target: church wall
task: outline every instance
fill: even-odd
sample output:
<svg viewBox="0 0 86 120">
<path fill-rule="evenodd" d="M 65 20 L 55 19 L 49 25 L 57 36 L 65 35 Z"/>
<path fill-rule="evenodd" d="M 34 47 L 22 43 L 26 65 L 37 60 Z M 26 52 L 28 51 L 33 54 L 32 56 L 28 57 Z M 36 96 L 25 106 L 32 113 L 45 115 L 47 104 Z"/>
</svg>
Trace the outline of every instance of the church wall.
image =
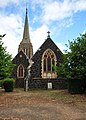
<svg viewBox="0 0 86 120">
<path fill-rule="evenodd" d="M 27 68 L 29 64 L 28 63 L 27 57 L 25 55 L 22 51 L 20 51 L 13 60 L 14 61 L 12 61 L 14 65 L 15 63 L 15 66 L 12 72 L 12 76 L 15 80 L 15 87 L 24 87 L 24 79 L 26 77 L 27 73 Z M 23 65 L 24 69 L 24 78 L 19 78 L 17 76 L 17 69 L 20 64 Z M 22 57 L 21 58 L 21 56 L 22 56 Z"/>
<path fill-rule="evenodd" d="M 42 56 L 45 50 L 50 49 L 55 53 L 57 60 L 57 65 L 60 65 L 58 64 L 63 62 L 62 56 L 63 54 L 62 53 L 53 42 L 49 37 L 44 43 L 38 50 L 33 57 L 32 60 L 34 62 L 31 68 L 31 77 L 34 78 L 41 78 L 42 62 Z"/>
<path fill-rule="evenodd" d="M 48 87 L 48 83 L 51 83 L 52 85 L 52 89 L 67 89 L 67 79 L 43 79 L 39 78 L 41 79 L 33 79 L 30 81 L 28 87 L 29 85 L 29 89 L 50 89 Z"/>
</svg>

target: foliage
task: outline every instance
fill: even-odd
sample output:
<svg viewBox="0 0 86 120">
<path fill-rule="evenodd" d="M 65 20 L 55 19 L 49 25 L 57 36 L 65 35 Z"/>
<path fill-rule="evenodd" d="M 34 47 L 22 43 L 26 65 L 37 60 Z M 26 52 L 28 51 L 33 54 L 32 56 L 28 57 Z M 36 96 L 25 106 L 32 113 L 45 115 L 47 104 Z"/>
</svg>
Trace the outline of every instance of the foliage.
<svg viewBox="0 0 86 120">
<path fill-rule="evenodd" d="M 72 94 L 80 94 L 84 92 L 83 85 L 83 80 L 81 79 L 68 79 L 68 91 Z"/>
<path fill-rule="evenodd" d="M 60 64 L 59 67 L 55 67 L 56 70 L 58 74 L 58 77 L 64 77 L 68 79 L 68 89 L 70 93 L 79 93 L 86 92 L 86 33 L 82 35 L 79 36 L 81 37 L 79 37 L 72 42 L 69 41 L 69 45 L 66 46 L 69 47 L 69 51 L 66 50 L 66 54 L 65 52 L 63 59 L 64 57 L 64 61 L 63 64 Z"/>
<path fill-rule="evenodd" d="M 68 67 L 70 71 L 70 75 L 69 73 L 70 77 L 82 79 L 85 79 L 86 77 L 86 34 L 82 35 L 80 36 L 82 37 L 78 37 L 74 42 L 70 42 L 70 48 L 71 52 L 68 53 L 67 57 Z"/>
<path fill-rule="evenodd" d="M 72 42 L 69 41 L 69 47 L 68 45 L 70 52 L 66 51 L 66 53 L 64 55 L 64 63 L 59 66 L 61 67 L 56 67 L 57 73 L 60 75 L 58 76 L 63 76 L 67 78 L 71 78 L 72 80 L 72 78 L 76 79 L 74 78 L 79 79 L 85 79 L 86 77 L 86 34 L 82 34 L 84 35 L 80 35 L 80 37 L 79 37 Z"/>
<path fill-rule="evenodd" d="M 13 78 L 6 78 L 5 80 L 4 78 L 3 86 L 5 90 L 5 92 L 12 92 L 14 87 L 14 84 L 15 82 Z"/>
<path fill-rule="evenodd" d="M 3 47 L 3 44 L 2 39 L 5 35 L 6 34 L 2 35 L 4 36 L 0 35 L 0 79 L 3 79 L 10 76 L 11 74 L 11 72 L 14 66 L 12 63 L 11 59 L 12 60 L 11 54 L 10 56 L 8 52 L 7 54 L 6 47 Z"/>
<path fill-rule="evenodd" d="M 5 81 L 1 80 L 0 81 L 0 87 L 3 87 L 3 82 Z"/>
</svg>

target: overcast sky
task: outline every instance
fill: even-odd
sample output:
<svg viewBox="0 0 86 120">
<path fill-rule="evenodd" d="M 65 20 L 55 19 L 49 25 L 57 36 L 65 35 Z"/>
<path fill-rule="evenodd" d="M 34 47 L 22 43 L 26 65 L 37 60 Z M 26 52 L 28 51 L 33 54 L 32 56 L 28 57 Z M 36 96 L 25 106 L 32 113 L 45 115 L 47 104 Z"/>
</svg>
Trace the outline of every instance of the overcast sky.
<svg viewBox="0 0 86 120">
<path fill-rule="evenodd" d="M 57 45 L 62 51 L 66 49 L 65 45 L 69 39 L 71 42 L 72 40 L 77 38 L 78 37 L 80 33 L 84 33 L 86 30 L 86 0 L 27 0 L 28 16 L 29 22 L 30 36 L 33 46 L 34 54 L 36 51 L 45 40 L 47 37 L 47 31 L 49 30 L 51 33 L 51 38 Z M 0 0 L 0 34 L 2 35 L 6 33 L 6 35 L 3 40 L 5 46 L 7 46 L 7 50 L 13 57 L 17 54 L 18 48 L 18 46 L 22 39 L 23 35 L 24 24 L 25 20 L 26 6 L 26 0 Z"/>
</svg>

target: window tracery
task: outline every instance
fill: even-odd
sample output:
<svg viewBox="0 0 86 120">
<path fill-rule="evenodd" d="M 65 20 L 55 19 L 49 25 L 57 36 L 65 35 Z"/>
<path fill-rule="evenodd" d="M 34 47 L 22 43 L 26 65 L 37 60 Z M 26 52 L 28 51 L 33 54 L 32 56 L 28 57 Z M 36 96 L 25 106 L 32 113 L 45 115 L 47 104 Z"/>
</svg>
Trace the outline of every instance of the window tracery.
<svg viewBox="0 0 86 120">
<path fill-rule="evenodd" d="M 56 65 L 56 56 L 54 52 L 50 49 L 48 49 L 43 53 L 42 60 L 42 78 L 56 78 L 57 76 L 56 72 L 54 70 L 53 65 Z"/>
</svg>

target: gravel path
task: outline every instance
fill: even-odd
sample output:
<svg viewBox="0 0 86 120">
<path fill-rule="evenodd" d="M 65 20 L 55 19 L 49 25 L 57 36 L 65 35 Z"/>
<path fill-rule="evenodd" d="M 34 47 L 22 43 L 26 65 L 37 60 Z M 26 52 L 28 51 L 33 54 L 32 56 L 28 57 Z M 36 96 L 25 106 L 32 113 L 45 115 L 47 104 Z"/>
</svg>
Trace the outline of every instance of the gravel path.
<svg viewBox="0 0 86 120">
<path fill-rule="evenodd" d="M 39 96 L 38 95 L 27 92 L 18 92 L 10 93 L 6 93 L 2 92 L 4 93 L 0 96 L 0 120 L 86 120 L 86 109 L 84 108 L 79 108 L 76 106 L 72 104 L 65 104 L 61 102 L 58 102 L 58 100 L 50 98 Z"/>
</svg>

